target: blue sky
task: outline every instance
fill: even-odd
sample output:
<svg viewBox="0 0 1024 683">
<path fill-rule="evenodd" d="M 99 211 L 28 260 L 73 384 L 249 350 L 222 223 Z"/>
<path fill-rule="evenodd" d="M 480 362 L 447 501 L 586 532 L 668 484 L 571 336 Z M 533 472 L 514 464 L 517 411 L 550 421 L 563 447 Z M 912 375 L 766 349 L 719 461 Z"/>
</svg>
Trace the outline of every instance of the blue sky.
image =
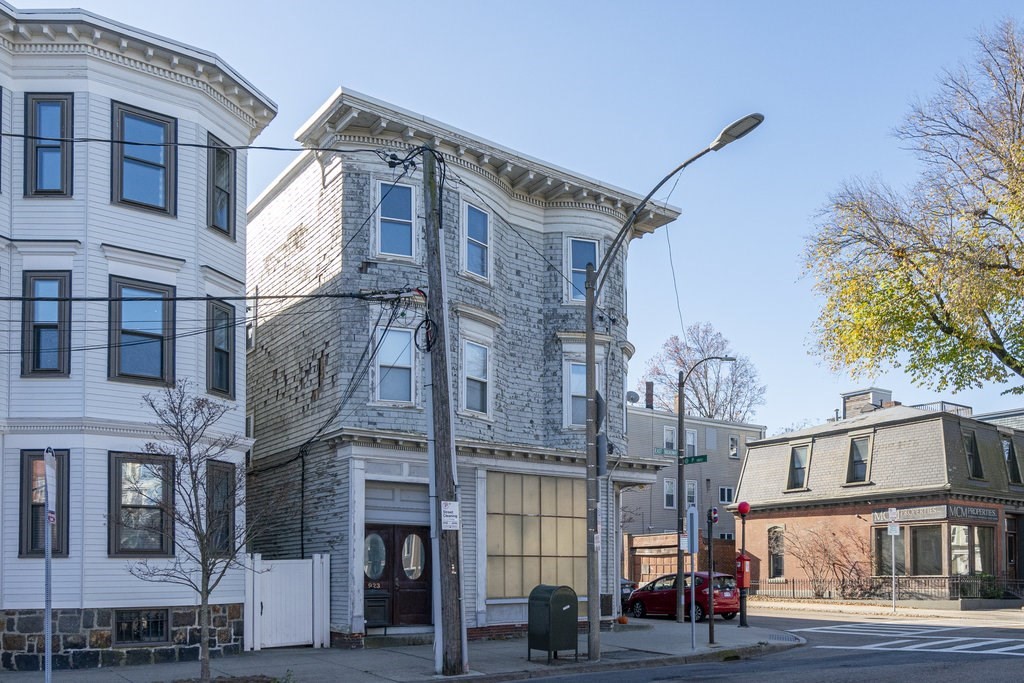
<svg viewBox="0 0 1024 683">
<path fill-rule="evenodd" d="M 559 166 L 645 195 L 673 167 L 708 144 L 727 123 L 754 110 L 765 114 L 765 123 L 748 137 L 698 161 L 683 173 L 674 192 L 658 195 L 683 210 L 679 221 L 630 245 L 630 337 L 637 349 L 631 368 L 632 384 L 638 382 L 648 358 L 681 327 L 668 252 L 672 251 L 683 323 L 709 321 L 730 340 L 736 353 L 751 357 L 768 389 L 754 420 L 772 432 L 801 421 L 822 422 L 840 405 L 838 393 L 870 385 L 888 389 L 904 404 L 948 399 L 984 412 L 1024 406 L 1024 397 L 1002 396 L 994 385 L 955 395 L 913 386 L 900 371 L 856 379 L 831 372 L 814 354 L 810 327 L 819 305 L 801 272 L 800 257 L 816 213 L 845 178 L 878 176 L 899 187 L 913 181 L 918 163 L 890 134 L 914 100 L 931 96 L 942 69 L 972 58 L 976 33 L 1006 18 L 1024 19 L 1024 5 L 1011 1 L 743 2 L 557 0 L 509 2 L 457 0 L 367 2 L 302 0 L 281 3 L 258 0 L 177 0 L 172 4 L 135 0 L 79 0 L 85 9 L 216 53 L 278 104 L 279 114 L 257 144 L 292 145 L 294 132 L 339 85 L 391 102 Z M 286 152 L 252 152 L 248 193 L 254 198 L 293 158 Z M 67 3 L 20 0 L 17 8 L 60 7 Z"/>
</svg>

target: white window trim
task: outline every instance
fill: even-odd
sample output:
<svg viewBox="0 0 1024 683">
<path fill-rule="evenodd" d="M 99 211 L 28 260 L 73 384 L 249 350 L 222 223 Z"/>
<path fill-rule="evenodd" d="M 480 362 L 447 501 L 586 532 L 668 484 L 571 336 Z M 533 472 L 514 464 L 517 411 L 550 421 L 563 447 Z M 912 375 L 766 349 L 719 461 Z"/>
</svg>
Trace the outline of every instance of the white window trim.
<svg viewBox="0 0 1024 683">
<path fill-rule="evenodd" d="M 382 260 L 393 260 L 407 262 L 416 262 L 419 257 L 419 241 L 418 237 L 420 233 L 417 207 L 418 207 L 418 194 L 416 186 L 405 183 L 392 181 L 388 179 L 378 178 L 375 183 L 374 206 L 377 206 L 373 250 L 375 258 Z M 396 254 L 382 251 L 381 246 L 381 233 L 383 184 L 405 187 L 410 188 L 411 214 L 411 255 Z"/>
<path fill-rule="evenodd" d="M 699 502 L 697 482 L 696 480 L 686 480 L 686 504 L 688 508 L 691 503 L 691 491 L 692 493 L 692 504 L 699 508 Z"/>
<path fill-rule="evenodd" d="M 572 245 L 573 241 L 589 242 L 595 245 L 595 270 L 601 263 L 602 256 L 601 251 L 601 242 L 595 239 L 579 236 L 567 236 L 564 245 L 565 258 L 564 259 L 564 272 L 566 275 L 564 289 L 564 299 L 566 303 L 574 305 L 585 305 L 585 297 L 578 299 L 573 297 L 574 288 L 572 282 Z"/>
<path fill-rule="evenodd" d="M 392 332 L 403 332 L 409 334 L 411 348 L 410 401 L 399 401 L 379 398 L 379 389 L 380 359 L 376 354 L 371 367 L 370 378 L 371 384 L 370 388 L 371 404 L 396 407 L 416 407 L 418 403 L 419 392 L 418 388 L 419 366 L 419 354 L 415 345 L 414 330 L 407 328 L 392 326 L 387 331 L 383 325 L 372 329 L 371 334 L 375 345 L 381 343 L 381 336 L 385 331 Z"/>
<path fill-rule="evenodd" d="M 685 451 L 684 455 L 688 457 L 697 455 L 697 430 L 686 428 L 686 440 L 684 449 Z M 689 447 L 692 442 L 693 446 L 693 453 L 689 453 Z M 690 439 L 692 434 L 692 440 Z"/>
<path fill-rule="evenodd" d="M 469 202 L 463 202 L 461 234 L 461 261 L 460 265 L 461 273 L 467 277 L 483 282 L 490 283 L 493 270 L 493 218 L 491 212 L 487 210 Z M 485 266 L 487 275 L 482 275 L 469 270 L 468 263 L 468 251 L 470 240 L 468 231 L 469 223 L 469 215 L 470 207 L 484 214 L 487 220 L 487 243 L 484 245 L 486 249 L 486 261 Z"/>
<path fill-rule="evenodd" d="M 730 434 L 728 438 L 729 438 L 729 450 L 728 457 L 737 459 L 740 458 L 740 452 L 739 448 L 740 444 L 740 439 L 739 435 L 734 434 Z M 732 444 L 735 439 L 735 452 L 732 452 Z"/>
<path fill-rule="evenodd" d="M 478 418 L 492 419 L 493 407 L 493 347 L 488 343 L 482 340 L 467 337 L 463 337 L 460 346 L 460 399 L 461 412 L 467 416 Z M 484 348 L 486 352 L 486 377 L 473 379 L 482 379 L 486 385 L 486 412 L 481 412 L 470 408 L 467 404 L 467 384 L 469 377 L 466 367 L 467 347 L 470 344 Z"/>
<path fill-rule="evenodd" d="M 731 504 L 735 497 L 735 492 L 733 487 L 729 486 L 719 486 L 719 504 Z M 722 494 L 727 491 L 729 494 L 728 499 Z"/>
<path fill-rule="evenodd" d="M 674 478 L 670 478 L 666 477 L 663 481 L 663 493 L 662 500 L 664 509 L 677 509 L 678 503 L 678 488 L 676 484 L 677 480 Z M 668 497 L 671 492 L 673 505 L 668 505 Z"/>
<path fill-rule="evenodd" d="M 672 448 L 678 449 L 678 444 L 677 440 L 676 427 L 665 425 L 663 428 L 663 448 L 668 450 L 669 434 L 671 433 Z"/>
</svg>

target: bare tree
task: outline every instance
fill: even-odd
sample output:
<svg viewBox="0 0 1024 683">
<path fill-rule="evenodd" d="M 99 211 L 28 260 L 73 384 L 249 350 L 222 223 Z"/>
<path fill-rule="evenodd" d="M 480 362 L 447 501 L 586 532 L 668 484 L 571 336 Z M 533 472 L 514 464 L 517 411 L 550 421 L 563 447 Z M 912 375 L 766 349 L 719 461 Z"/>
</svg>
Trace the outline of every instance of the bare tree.
<svg viewBox="0 0 1024 683">
<path fill-rule="evenodd" d="M 154 395 L 146 395 L 143 400 L 158 418 L 154 426 L 162 438 L 146 444 L 147 459 L 124 469 L 121 481 L 122 500 L 131 500 L 145 509 L 145 514 L 138 514 L 139 509 L 125 510 L 116 522 L 126 537 L 161 538 L 173 544 L 173 558 L 141 560 L 130 564 L 129 571 L 140 580 L 184 585 L 196 592 L 200 600 L 200 664 L 202 681 L 210 681 L 209 654 L 211 627 L 209 598 L 230 569 L 245 569 L 244 552 L 247 543 L 259 526 L 259 519 L 245 519 L 245 468 L 238 463 L 239 435 L 220 431 L 216 424 L 233 408 L 216 400 L 193 394 L 191 384 L 184 379 Z M 169 483 L 172 495 L 163 490 Z"/>
<path fill-rule="evenodd" d="M 784 534 L 769 536 L 770 553 L 790 556 L 795 559 L 810 581 L 815 598 L 822 598 L 830 587 L 836 587 L 843 597 L 861 597 L 870 591 L 871 559 L 869 541 L 862 535 L 858 535 L 854 529 L 846 528 L 834 531 L 823 523 L 807 527 L 786 530 Z"/>
<path fill-rule="evenodd" d="M 685 331 L 682 338 L 674 335 L 664 343 L 661 351 L 649 360 L 643 381 L 653 381 L 655 386 L 655 405 L 661 408 L 674 411 L 678 405 L 678 375 L 681 370 L 689 373 L 685 386 L 685 413 L 734 422 L 746 422 L 753 417 L 756 406 L 764 404 L 765 386 L 760 384 L 758 373 L 749 358 L 734 353 L 728 340 L 708 322 L 691 324 Z M 732 355 L 738 359 L 733 363 L 705 362 L 693 369 L 703 358 Z"/>
</svg>

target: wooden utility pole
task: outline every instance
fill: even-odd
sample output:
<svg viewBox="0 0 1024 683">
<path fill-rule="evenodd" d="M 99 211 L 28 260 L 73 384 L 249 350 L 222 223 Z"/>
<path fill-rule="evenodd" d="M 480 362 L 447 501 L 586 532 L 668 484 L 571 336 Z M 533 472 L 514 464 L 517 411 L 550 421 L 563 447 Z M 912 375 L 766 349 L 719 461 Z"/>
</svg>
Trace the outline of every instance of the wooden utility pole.
<svg viewBox="0 0 1024 683">
<path fill-rule="evenodd" d="M 424 183 L 427 281 L 428 285 L 427 310 L 432 326 L 428 328 L 428 335 L 432 405 L 428 420 L 432 420 L 433 448 L 428 448 L 433 458 L 432 468 L 434 488 L 432 501 L 434 526 L 432 533 L 437 540 L 434 567 L 439 577 L 439 592 L 433 597 L 440 602 L 441 662 L 439 674 L 460 675 L 466 673 L 460 571 L 461 563 L 458 527 L 461 523 L 455 475 L 455 454 L 451 405 L 451 378 L 448 359 L 446 268 L 441 210 L 442 202 L 437 176 L 437 165 L 433 149 L 426 148 L 422 156 Z"/>
</svg>

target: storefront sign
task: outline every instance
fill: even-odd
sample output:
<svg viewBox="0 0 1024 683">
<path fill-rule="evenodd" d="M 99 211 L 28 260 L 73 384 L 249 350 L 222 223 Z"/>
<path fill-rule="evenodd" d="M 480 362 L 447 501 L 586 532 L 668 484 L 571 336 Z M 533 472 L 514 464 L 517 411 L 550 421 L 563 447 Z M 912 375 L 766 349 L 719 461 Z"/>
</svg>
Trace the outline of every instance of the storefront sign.
<svg viewBox="0 0 1024 683">
<path fill-rule="evenodd" d="M 910 508 L 897 509 L 897 516 L 895 520 L 890 515 L 891 508 L 872 511 L 872 523 L 877 524 L 887 524 L 894 521 L 899 523 L 951 519 L 985 521 L 994 522 L 998 521 L 998 511 L 994 508 L 966 505 L 933 505 Z"/>
</svg>

